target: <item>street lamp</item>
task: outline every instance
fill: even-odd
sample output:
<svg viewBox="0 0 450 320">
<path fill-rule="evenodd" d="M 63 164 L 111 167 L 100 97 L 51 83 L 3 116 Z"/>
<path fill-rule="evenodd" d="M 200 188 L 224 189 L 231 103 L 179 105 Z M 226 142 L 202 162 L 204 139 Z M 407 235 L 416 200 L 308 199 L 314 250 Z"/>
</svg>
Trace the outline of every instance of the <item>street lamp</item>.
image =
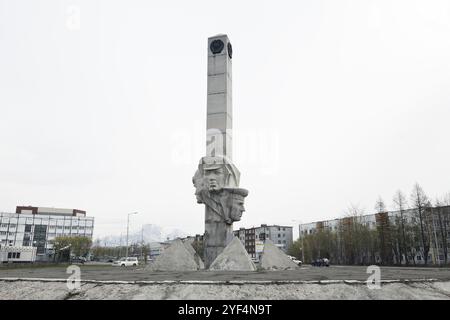
<svg viewBox="0 0 450 320">
<path fill-rule="evenodd" d="M 129 223 L 130 215 L 138 214 L 138 212 L 131 212 L 133 213 L 128 213 L 127 220 L 127 228 L 126 245 L 126 255 L 124 256 L 128 257 L 128 245 L 129 229 Z"/>
</svg>

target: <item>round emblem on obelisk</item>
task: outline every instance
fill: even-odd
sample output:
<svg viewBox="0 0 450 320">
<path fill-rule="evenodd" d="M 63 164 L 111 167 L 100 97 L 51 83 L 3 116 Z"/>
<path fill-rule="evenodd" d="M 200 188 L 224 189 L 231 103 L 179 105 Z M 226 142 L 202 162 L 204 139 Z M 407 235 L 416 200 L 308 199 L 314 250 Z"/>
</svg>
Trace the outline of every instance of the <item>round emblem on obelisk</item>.
<svg viewBox="0 0 450 320">
<path fill-rule="evenodd" d="M 232 57 L 232 46 L 230 42 L 228 42 L 227 47 L 228 53 L 230 60 Z"/>
<path fill-rule="evenodd" d="M 215 54 L 221 53 L 224 47 L 224 44 L 222 40 L 218 39 L 213 41 L 212 41 L 210 45 L 210 49 L 214 55 Z"/>
</svg>

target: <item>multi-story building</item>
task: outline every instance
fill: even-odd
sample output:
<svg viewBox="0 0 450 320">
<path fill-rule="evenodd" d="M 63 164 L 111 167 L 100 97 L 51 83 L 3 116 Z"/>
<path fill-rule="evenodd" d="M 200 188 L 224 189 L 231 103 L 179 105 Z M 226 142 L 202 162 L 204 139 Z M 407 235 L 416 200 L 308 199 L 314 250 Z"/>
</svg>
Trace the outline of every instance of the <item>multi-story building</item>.
<svg viewBox="0 0 450 320">
<path fill-rule="evenodd" d="M 258 227 L 246 228 L 242 228 L 234 231 L 234 235 L 240 239 L 249 255 L 254 258 L 258 259 L 262 252 L 265 240 L 269 239 L 278 247 L 285 252 L 287 252 L 288 248 L 292 245 L 293 241 L 293 229 L 291 226 L 269 225 L 263 224 Z"/>
<path fill-rule="evenodd" d="M 65 209 L 23 206 L 18 206 L 15 213 L 0 213 L 0 242 L 3 246 L 26 247 L 36 247 L 36 260 L 48 260 L 54 255 L 52 241 L 59 236 L 84 236 L 92 239 L 94 224 L 94 217 L 87 217 L 85 211 L 74 209 Z"/>
<path fill-rule="evenodd" d="M 418 264 L 423 264 L 425 260 L 423 247 L 420 222 L 422 219 L 422 225 L 427 244 L 429 247 L 427 260 L 431 263 L 437 264 L 441 264 L 446 260 L 444 255 L 447 255 L 447 261 L 450 261 L 450 253 L 448 249 L 450 248 L 450 206 L 441 206 L 423 208 L 422 216 L 420 218 L 417 209 L 406 209 L 402 211 L 393 211 L 328 220 L 313 222 L 299 225 L 299 235 L 300 239 L 308 235 L 314 234 L 318 232 L 328 230 L 332 232 L 345 232 L 347 226 L 352 225 L 355 221 L 371 230 L 376 230 L 382 233 L 385 240 L 395 242 L 393 238 L 397 235 L 393 234 L 393 230 L 398 230 L 399 224 L 402 223 L 408 227 L 407 233 L 416 232 L 413 236 L 413 247 L 408 257 L 402 257 L 401 263 L 405 263 L 407 259 Z M 394 244 L 394 250 L 399 250 L 395 246 L 399 246 L 398 241 Z"/>
</svg>

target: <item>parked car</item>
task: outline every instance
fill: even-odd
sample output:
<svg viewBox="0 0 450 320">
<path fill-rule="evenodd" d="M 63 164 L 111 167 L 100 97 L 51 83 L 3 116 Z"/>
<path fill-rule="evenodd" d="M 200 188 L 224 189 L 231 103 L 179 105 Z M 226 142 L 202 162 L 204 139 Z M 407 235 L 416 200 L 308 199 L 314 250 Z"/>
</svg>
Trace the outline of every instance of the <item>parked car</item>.
<svg viewBox="0 0 450 320">
<path fill-rule="evenodd" d="M 78 263 L 83 264 L 88 260 L 84 257 L 74 257 L 71 259 L 71 263 Z"/>
<path fill-rule="evenodd" d="M 302 261 L 294 258 L 294 259 L 291 260 L 299 266 L 302 266 Z"/>
<path fill-rule="evenodd" d="M 302 261 L 297 259 L 296 257 L 288 255 L 289 258 L 295 263 L 300 266 L 302 265 Z"/>
<path fill-rule="evenodd" d="M 317 259 L 312 262 L 312 266 L 316 266 L 320 267 L 324 266 L 329 267 L 329 259 L 325 258 L 319 258 L 321 259 Z"/>
<path fill-rule="evenodd" d="M 139 263 L 137 257 L 125 257 L 113 262 L 112 266 L 118 266 L 125 267 L 134 266 L 138 266 Z"/>
</svg>

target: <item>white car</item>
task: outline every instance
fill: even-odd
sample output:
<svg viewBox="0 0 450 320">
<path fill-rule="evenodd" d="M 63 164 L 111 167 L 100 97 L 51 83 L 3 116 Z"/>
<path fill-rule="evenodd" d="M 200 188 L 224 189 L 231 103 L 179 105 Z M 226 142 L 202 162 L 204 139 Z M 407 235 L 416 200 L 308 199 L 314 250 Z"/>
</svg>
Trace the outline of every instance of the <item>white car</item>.
<svg viewBox="0 0 450 320">
<path fill-rule="evenodd" d="M 302 261 L 301 261 L 297 259 L 293 259 L 291 260 L 299 266 L 302 266 Z"/>
<path fill-rule="evenodd" d="M 138 266 L 139 263 L 137 258 L 135 257 L 125 257 L 127 258 L 122 258 L 119 260 L 113 262 L 112 266 L 119 266 L 123 267 L 134 266 Z"/>
<path fill-rule="evenodd" d="M 295 263 L 299 266 L 303 265 L 302 264 L 302 261 L 298 260 L 296 257 L 288 255 L 289 258 Z"/>
</svg>

